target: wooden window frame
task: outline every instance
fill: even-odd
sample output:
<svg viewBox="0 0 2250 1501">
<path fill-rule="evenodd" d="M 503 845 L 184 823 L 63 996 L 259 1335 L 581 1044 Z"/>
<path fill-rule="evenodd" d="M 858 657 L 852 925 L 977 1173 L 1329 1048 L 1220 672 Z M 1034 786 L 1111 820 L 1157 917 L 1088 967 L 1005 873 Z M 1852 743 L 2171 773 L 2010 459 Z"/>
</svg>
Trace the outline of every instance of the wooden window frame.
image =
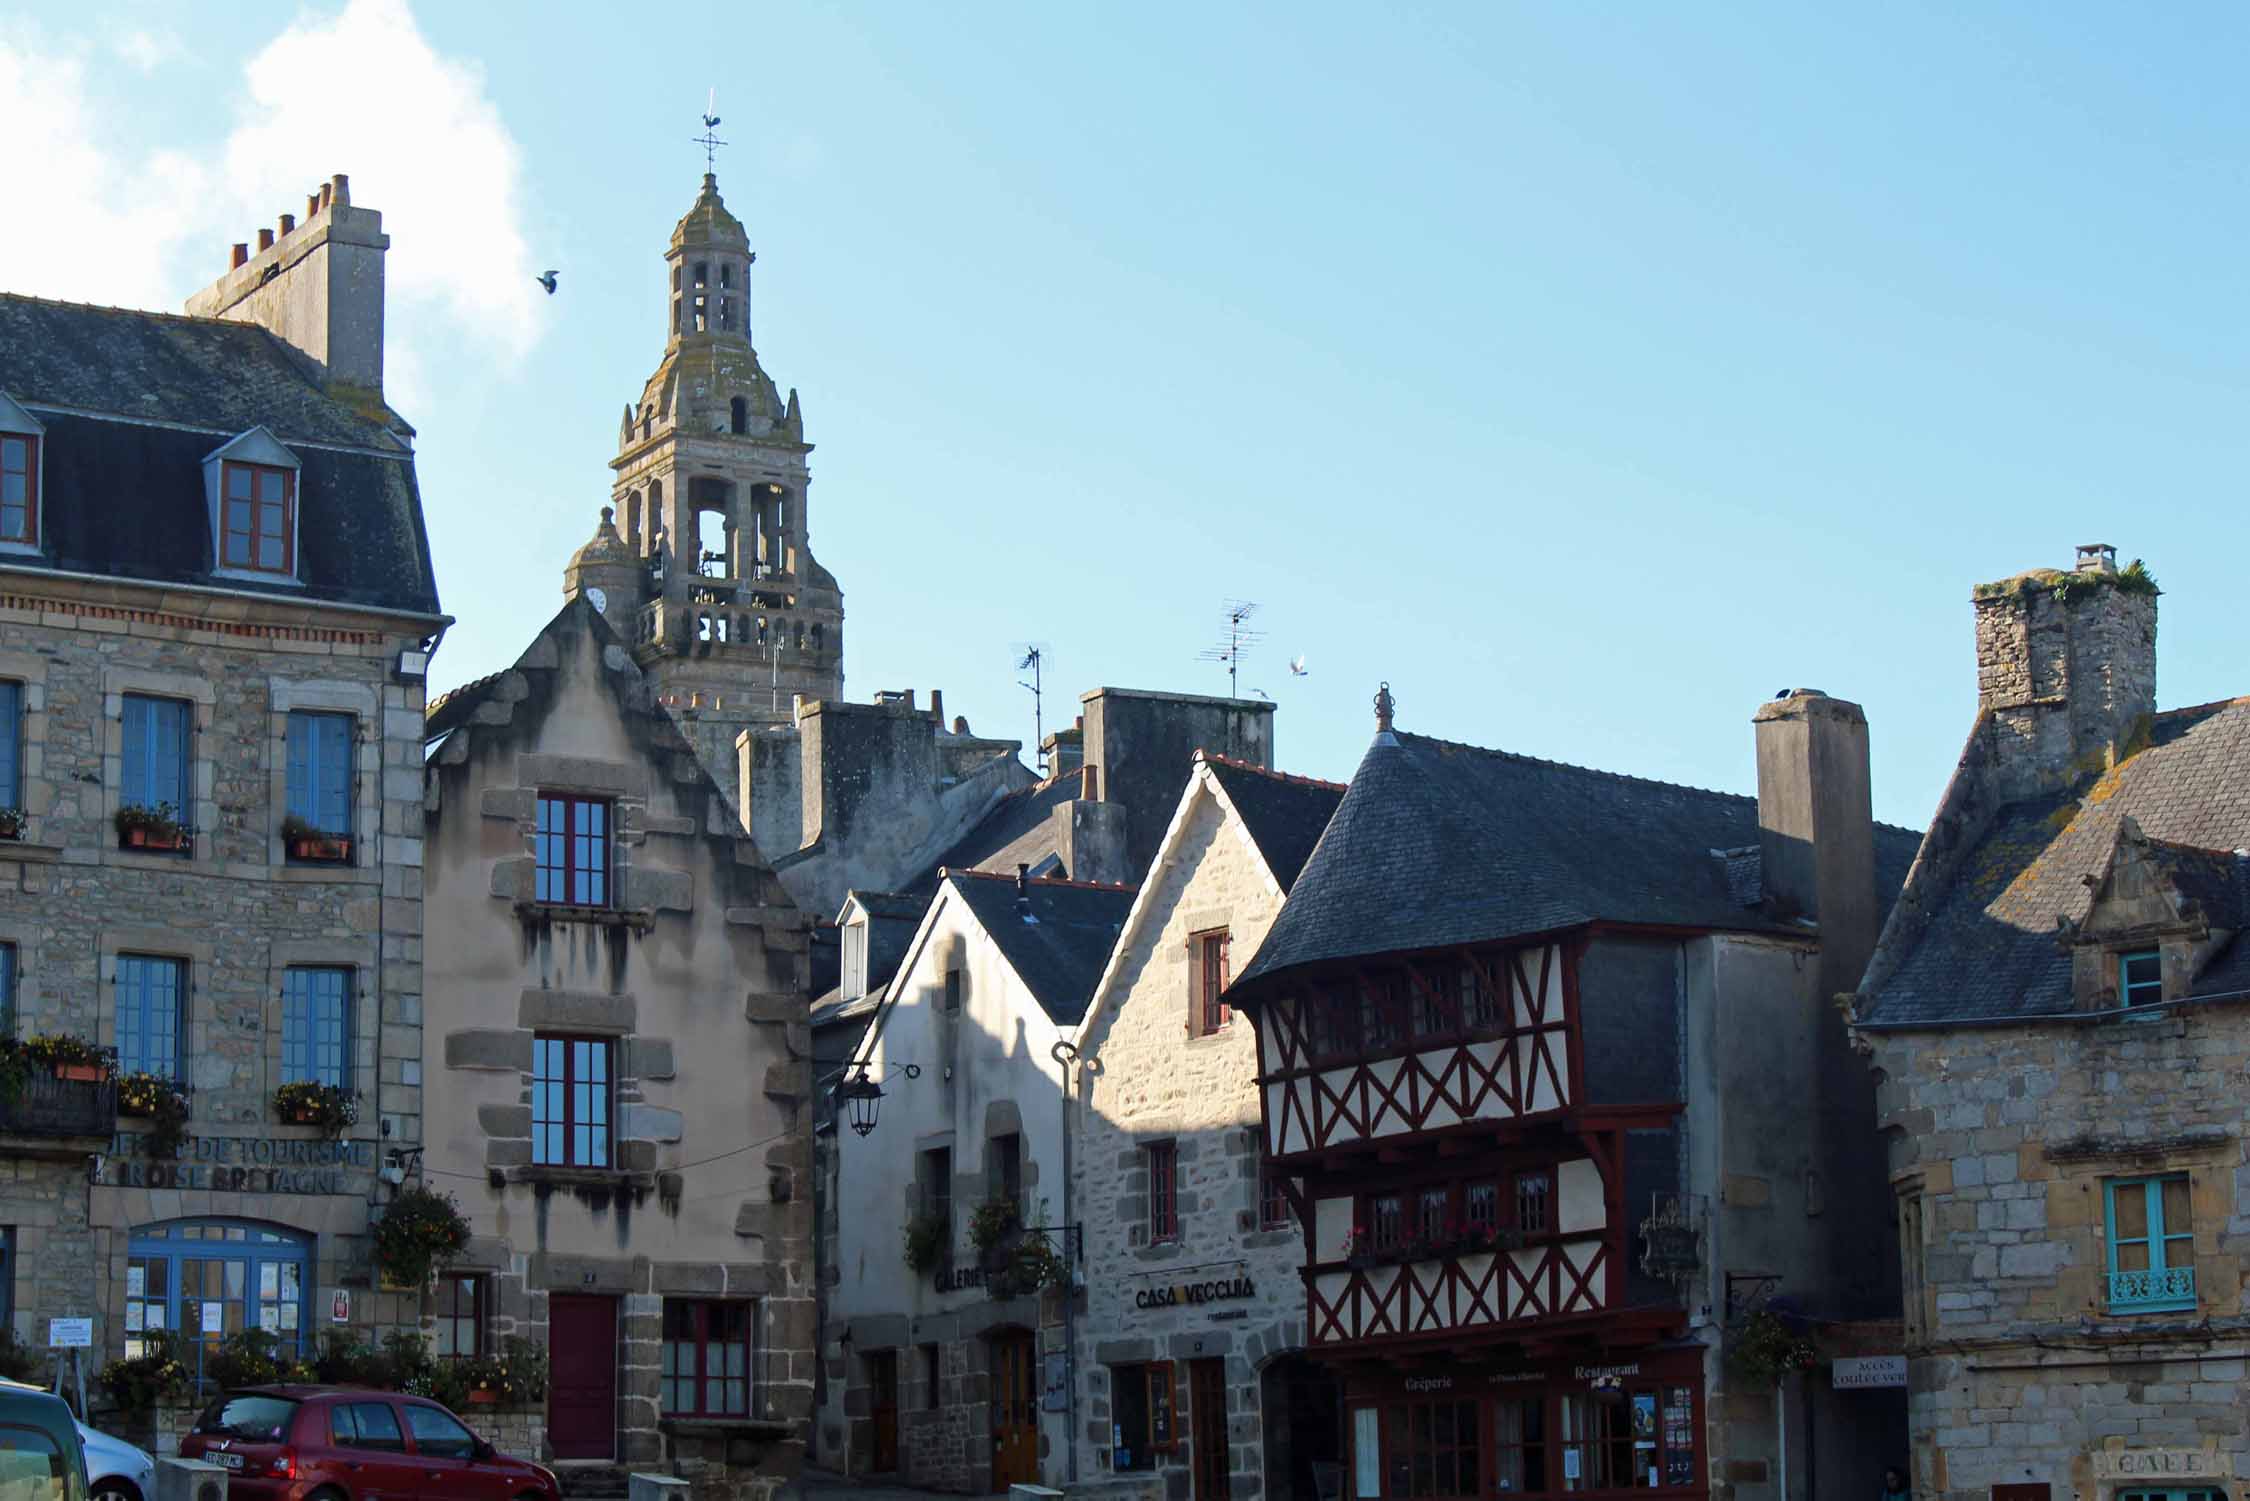
<svg viewBox="0 0 2250 1501">
<path fill-rule="evenodd" d="M 293 577 L 296 572 L 296 513 L 297 473 L 289 468 L 229 459 L 221 462 L 220 488 L 219 567 L 224 570 Z M 279 543 L 281 563 L 277 566 L 259 562 L 263 542 L 273 535 L 264 526 L 267 499 L 258 493 L 266 477 L 278 477 L 282 485 Z M 232 507 L 238 502 L 233 493 L 233 477 L 239 472 L 249 477 L 251 492 L 245 502 L 249 508 L 249 528 L 245 531 L 233 526 Z M 246 539 L 246 556 L 235 555 L 236 538 Z"/>
<path fill-rule="evenodd" d="M 189 961 L 179 956 L 120 951 L 113 960 L 113 1007 L 119 1051 L 119 1067 L 122 1072 L 146 1072 L 177 1082 L 183 1078 L 190 991 Z M 155 1064 L 165 1062 L 153 1056 L 127 1057 L 125 1050 L 125 1009 L 128 965 L 137 974 L 142 966 L 168 966 L 177 980 L 169 1003 L 172 1015 L 171 1054 L 166 1067 L 134 1068 L 133 1064 Z M 145 990 L 134 998 L 136 1010 L 148 1013 L 139 1017 L 136 1030 L 154 1031 L 148 1026 L 154 1015 L 151 997 Z"/>
<path fill-rule="evenodd" d="M 543 1032 L 534 1034 L 532 1160 L 535 1166 L 610 1170 L 614 1167 L 615 1075 L 616 1039 L 608 1036 Z M 601 1080 L 578 1078 L 581 1046 L 593 1048 L 603 1061 Z M 597 1122 L 580 1117 L 580 1089 L 588 1091 L 584 1102 L 601 1101 L 601 1119 Z M 559 1047 L 563 1070 L 559 1075 L 546 1072 L 545 1048 Z M 559 1092 L 560 1115 L 542 1114 L 547 1105 L 542 1091 L 550 1086 Z M 549 1155 L 546 1133 L 551 1130 L 560 1132 L 560 1154 Z M 586 1132 L 587 1155 L 581 1156 L 580 1132 Z"/>
<path fill-rule="evenodd" d="M 0 939 L 0 1035 L 14 1037 L 17 1033 L 20 977 L 20 949 L 14 941 Z M 3 1322 L 0 1327 L 7 1327 Z"/>
<path fill-rule="evenodd" d="M 1156 1470 L 1177 1454 L 1180 1444 L 1179 1405 L 1174 1362 L 1167 1360 L 1112 1366 L 1113 1394 L 1111 1408 L 1120 1437 L 1129 1440 L 1123 1446 L 1131 1457 L 1130 1463 L 1114 1466 L 1118 1473 L 1138 1473 Z M 1124 1405 L 1123 1392 L 1127 1383 L 1139 1383 L 1145 1426 L 1138 1435 L 1123 1434 Z"/>
<path fill-rule="evenodd" d="M 1513 1170 L 1506 1176 L 1507 1190 L 1503 1195 L 1508 1228 L 1514 1229 L 1527 1240 L 1552 1236 L 1558 1233 L 1559 1211 L 1558 1195 L 1559 1191 L 1557 1164 L 1544 1164 Z M 1530 1183 L 1544 1183 L 1535 1196 L 1543 1199 L 1545 1206 L 1544 1223 L 1535 1228 L 1524 1222 L 1525 1186 Z"/>
<path fill-rule="evenodd" d="M 193 830 L 192 806 L 194 802 L 196 709 L 192 700 L 156 693 L 125 692 L 120 699 L 121 744 L 119 803 L 149 807 L 170 803 L 182 828 Z M 154 717 L 159 712 L 179 715 L 179 748 L 176 767 L 179 798 L 163 798 L 153 784 L 157 775 L 157 728 Z M 139 753 L 143 785 L 134 786 L 129 772 L 136 757 L 130 742 L 135 703 L 148 704 L 148 742 Z"/>
<path fill-rule="evenodd" d="M 283 990 L 281 1071 L 284 1082 L 315 1082 L 349 1090 L 353 1079 L 355 972 L 351 966 L 311 965 L 291 966 L 284 971 Z M 332 1077 L 320 1063 L 317 1007 L 331 997 L 319 993 L 315 977 L 339 978 L 339 994 L 332 998 L 340 1001 L 338 1056 Z"/>
<path fill-rule="evenodd" d="M 614 906 L 616 813 L 610 798 L 543 790 L 536 797 L 534 835 L 534 898 L 541 905 L 604 909 Z M 595 809 L 601 814 L 598 829 L 587 826 Z"/>
<path fill-rule="evenodd" d="M 1231 978 L 1229 928 L 1219 927 L 1189 934 L 1189 1034 L 1197 1038 L 1213 1036 L 1227 1028 L 1231 1021 L 1231 1010 L 1220 998 Z"/>
<path fill-rule="evenodd" d="M 1178 1208 L 1178 1160 L 1176 1139 L 1147 1142 L 1142 1148 L 1148 1177 L 1148 1240 L 1151 1245 L 1175 1243 L 1182 1237 Z"/>
<path fill-rule="evenodd" d="M 1264 1230 L 1288 1229 L 1294 1222 L 1294 1216 L 1285 1187 L 1287 1176 L 1268 1167 L 1262 1167 L 1259 1176 L 1259 1229 Z"/>
<path fill-rule="evenodd" d="M 354 767 L 358 720 L 350 711 L 292 709 L 287 716 L 284 737 L 285 777 L 285 814 L 303 819 L 326 836 L 348 839 L 354 836 L 357 780 Z M 322 765 L 323 757 L 336 755 L 335 738 L 341 734 L 341 765 Z M 341 815 L 332 827 L 323 812 L 323 804 L 341 808 Z M 341 787 L 327 785 L 340 778 Z"/>
<path fill-rule="evenodd" d="M 757 1301 L 746 1299 L 665 1298 L 662 1309 L 659 1348 L 659 1397 L 662 1416 L 673 1418 L 727 1420 L 746 1420 L 754 1414 L 757 1395 Z M 709 1382 L 737 1380 L 723 1372 L 714 1377 L 711 1371 L 715 1319 L 739 1321 L 742 1362 L 740 1406 L 727 1402 L 715 1408 L 709 1404 Z M 692 1370 L 667 1371 L 665 1361 L 674 1347 L 693 1351 Z M 688 1385 L 693 1405 L 679 1405 L 667 1388 L 683 1381 Z M 675 1318 L 685 1316 L 686 1338 L 675 1337 Z M 717 1341 L 721 1348 L 728 1344 L 721 1329 Z"/>
<path fill-rule="evenodd" d="M 2159 1004 L 2163 998 L 2161 950 L 2153 948 L 2120 952 L 2117 956 L 2118 989 L 2120 1007 L 2133 1008 Z M 2154 964 L 2156 973 L 2151 977 L 2137 982 L 2132 978 L 2133 965 L 2144 961 Z M 2137 1000 L 2136 991 L 2147 993 Z"/>
<path fill-rule="evenodd" d="M 2155 1313 L 2193 1312 L 2199 1305 L 2192 1213 L 2187 1227 L 2175 1228 L 2166 1221 L 2163 1199 L 2166 1184 L 2182 1183 L 2192 1199 L 2192 1179 L 2188 1173 L 2177 1171 L 2103 1180 L 2105 1283 L 2104 1310 L 2115 1318 Z M 2185 1289 L 2168 1294 L 2153 1291 L 2128 1298 L 2120 1295 L 2119 1277 L 2176 1273 L 2185 1271 Z M 2121 1239 L 2117 1210 L 2119 1198 L 2134 1193 L 2141 1195 L 2143 1210 L 2143 1235 Z M 2124 1245 L 2145 1245 L 2146 1268 L 2122 1268 L 2120 1250 Z"/>
<path fill-rule="evenodd" d="M 919 1365 L 923 1388 L 922 1410 L 933 1411 L 939 1409 L 942 1381 L 942 1347 L 934 1342 L 924 1342 L 918 1345 Z"/>
<path fill-rule="evenodd" d="M 957 1016 L 962 1012 L 966 988 L 965 971 L 959 966 L 952 966 L 945 971 L 942 1007 L 945 1014 Z"/>
<path fill-rule="evenodd" d="M 917 1167 L 919 1176 L 917 1186 L 920 1212 L 923 1217 L 939 1219 L 944 1229 L 946 1254 L 950 1254 L 953 1232 L 953 1165 L 951 1147 L 942 1146 L 923 1149 L 918 1155 Z"/>
<path fill-rule="evenodd" d="M 1384 1398 L 1382 1404 L 1383 1493 L 1385 1497 L 1444 1497 L 1481 1493 L 1486 1460 L 1485 1404 L 1472 1393 L 1444 1392 Z M 1434 1438 L 1435 1417 L 1440 1409 L 1451 1409 L 1452 1436 L 1443 1442 Z M 1454 1469 L 1453 1484 L 1440 1484 L 1435 1475 L 1440 1454 L 1448 1457 Z M 1415 1471 L 1416 1458 L 1426 1458 L 1431 1476 L 1429 1487 L 1421 1489 Z M 1415 1413 L 1430 1416 L 1432 1433 L 1427 1437 L 1415 1433 Z M 1393 1481 L 1403 1469 L 1409 1481 L 1404 1487 L 1394 1487 Z M 1469 1461 L 1467 1483 L 1462 1485 L 1461 1466 L 1464 1456 Z"/>
<path fill-rule="evenodd" d="M 437 1280 L 437 1310 L 434 1321 L 437 1328 L 449 1330 L 454 1347 L 451 1351 L 438 1351 L 439 1358 L 460 1360 L 481 1357 L 489 1352 L 489 1280 L 483 1273 L 448 1271 L 439 1272 Z M 460 1331 L 464 1323 L 469 1327 L 470 1348 L 460 1349 Z M 460 1311 L 461 1296 L 465 1290 L 469 1304 L 466 1315 Z M 433 1337 L 433 1347 L 441 1342 Z"/>
<path fill-rule="evenodd" d="M 24 516 L 22 530 L 11 533 L 5 529 L 7 504 L 0 499 L 0 543 L 37 548 L 40 544 L 40 475 L 41 439 L 39 435 L 9 431 L 0 433 L 0 489 L 4 489 L 8 479 L 17 472 L 7 468 L 8 449 L 11 444 L 23 444 L 24 463 L 20 473 L 24 486 L 22 505 Z"/>
<path fill-rule="evenodd" d="M 27 717 L 25 684 L 19 679 L 0 678 L 0 808 L 24 809 L 26 802 L 24 775 Z"/>
<path fill-rule="evenodd" d="M 1007 1204 L 1020 1221 L 1024 1206 L 1023 1176 L 1023 1138 L 1021 1132 L 1008 1132 L 995 1135 L 987 1140 L 987 1197 L 989 1201 Z"/>
</svg>

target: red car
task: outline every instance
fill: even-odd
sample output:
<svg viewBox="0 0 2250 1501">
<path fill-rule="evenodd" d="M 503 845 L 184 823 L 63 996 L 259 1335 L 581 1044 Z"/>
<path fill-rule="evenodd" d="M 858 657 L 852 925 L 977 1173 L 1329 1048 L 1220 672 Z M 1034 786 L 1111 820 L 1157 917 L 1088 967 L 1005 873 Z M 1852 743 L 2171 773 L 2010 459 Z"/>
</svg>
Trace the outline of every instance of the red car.
<svg viewBox="0 0 2250 1501">
<path fill-rule="evenodd" d="M 274 1385 L 231 1391 L 208 1405 L 179 1446 L 180 1457 L 206 1461 L 230 1470 L 229 1493 L 246 1501 L 560 1501 L 556 1475 L 542 1466 L 501 1454 L 437 1402 L 417 1396 L 366 1389 L 302 1385 Z"/>
</svg>

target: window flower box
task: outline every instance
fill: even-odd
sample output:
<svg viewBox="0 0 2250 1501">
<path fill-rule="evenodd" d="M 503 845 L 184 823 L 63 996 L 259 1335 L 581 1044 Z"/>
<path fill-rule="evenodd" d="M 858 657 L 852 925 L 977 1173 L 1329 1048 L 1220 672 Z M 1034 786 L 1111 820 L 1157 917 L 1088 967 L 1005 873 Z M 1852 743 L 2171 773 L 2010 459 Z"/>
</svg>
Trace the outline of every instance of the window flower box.
<svg viewBox="0 0 2250 1501">
<path fill-rule="evenodd" d="M 23 808 L 0 806 L 0 841 L 19 841 L 23 838 L 27 817 Z"/>
<path fill-rule="evenodd" d="M 295 1081 L 279 1086 L 271 1099 L 277 1119 L 285 1123 L 317 1126 L 333 1139 L 358 1120 L 358 1097 L 340 1086 L 308 1081 Z"/>
<path fill-rule="evenodd" d="M 117 810 L 113 821 L 119 837 L 120 849 L 142 849 L 157 852 L 184 852 L 191 847 L 190 834 L 178 819 L 176 809 L 170 802 L 155 805 L 125 804 Z"/>
<path fill-rule="evenodd" d="M 330 833 L 317 828 L 301 817 L 292 815 L 283 821 L 281 831 L 288 858 L 293 863 L 322 864 L 349 864 L 352 858 L 354 840 L 348 835 Z"/>
<path fill-rule="evenodd" d="M 153 1124 L 148 1143 L 150 1155 L 161 1159 L 175 1158 L 184 1139 L 190 1112 L 187 1092 L 174 1080 L 150 1072 L 136 1072 L 122 1076 L 118 1082 L 117 1108 L 120 1115 L 149 1119 Z"/>
<path fill-rule="evenodd" d="M 49 1070 L 56 1079 L 77 1082 L 103 1082 L 115 1076 L 115 1052 L 72 1034 L 48 1033 L 22 1039 L 0 1038 L 0 1073 L 16 1072 L 28 1067 Z"/>
</svg>

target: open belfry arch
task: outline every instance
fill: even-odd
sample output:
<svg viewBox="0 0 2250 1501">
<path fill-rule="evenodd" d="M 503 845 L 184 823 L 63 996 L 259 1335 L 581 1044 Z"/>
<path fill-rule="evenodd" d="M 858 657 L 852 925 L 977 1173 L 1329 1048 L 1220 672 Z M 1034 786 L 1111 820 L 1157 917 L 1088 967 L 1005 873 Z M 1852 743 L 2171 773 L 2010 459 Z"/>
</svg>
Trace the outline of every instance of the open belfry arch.
<svg viewBox="0 0 2250 1501">
<path fill-rule="evenodd" d="M 719 195 L 715 173 L 707 173 L 693 205 L 675 226 L 665 252 L 664 357 L 622 417 L 608 514 L 565 571 L 566 597 L 598 590 L 598 610 L 627 643 L 663 703 L 696 714 L 683 720 L 707 769 L 732 786 L 736 737 L 747 728 L 791 723 L 796 699 L 836 701 L 842 693 L 842 595 L 835 579 L 811 554 L 808 523 L 809 455 L 797 393 L 783 398 L 752 347 L 751 278 L 755 258 L 747 232 Z"/>
</svg>

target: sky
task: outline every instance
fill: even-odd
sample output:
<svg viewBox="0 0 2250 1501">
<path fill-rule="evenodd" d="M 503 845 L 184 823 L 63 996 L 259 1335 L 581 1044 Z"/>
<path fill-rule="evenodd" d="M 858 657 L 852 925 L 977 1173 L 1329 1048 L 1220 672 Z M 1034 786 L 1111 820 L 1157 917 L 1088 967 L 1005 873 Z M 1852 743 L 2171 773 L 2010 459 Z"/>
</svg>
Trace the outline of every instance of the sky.
<svg viewBox="0 0 2250 1501">
<path fill-rule="evenodd" d="M 1096 685 L 1225 693 L 1225 670 L 1201 659 L 1233 598 L 1259 604 L 1240 692 L 1272 696 L 1284 769 L 1345 778 L 1374 732 L 1369 699 L 1388 680 L 1402 729 L 1691 785 L 1753 791 L 1751 714 L 1779 688 L 1817 686 L 1868 711 L 1877 817 L 1926 824 L 1973 718 L 1970 588 L 2108 541 L 2163 584 L 2159 701 L 2182 706 L 2250 691 L 2242 618 L 2250 138 L 2250 8 L 2213 4 L 1747 5 L 746 5 L 644 15 L 589 5 L 35 3 L 0 8 L 0 138 L 10 142 L 0 290 L 171 310 L 224 269 L 226 252 L 340 170 L 390 233 L 388 397 L 411 423 L 448 633 L 433 689 L 507 666 L 560 603 L 560 570 L 606 504 L 619 418 L 662 354 L 665 244 L 704 170 L 697 115 L 717 89 L 722 193 L 753 236 L 755 342 L 768 372 L 801 395 L 812 454 L 811 544 L 846 590 L 846 695 L 936 686 L 979 733 L 1032 737 L 1032 702 L 1013 667 L 1024 642 L 1045 645 L 1050 728 Z"/>
</svg>

